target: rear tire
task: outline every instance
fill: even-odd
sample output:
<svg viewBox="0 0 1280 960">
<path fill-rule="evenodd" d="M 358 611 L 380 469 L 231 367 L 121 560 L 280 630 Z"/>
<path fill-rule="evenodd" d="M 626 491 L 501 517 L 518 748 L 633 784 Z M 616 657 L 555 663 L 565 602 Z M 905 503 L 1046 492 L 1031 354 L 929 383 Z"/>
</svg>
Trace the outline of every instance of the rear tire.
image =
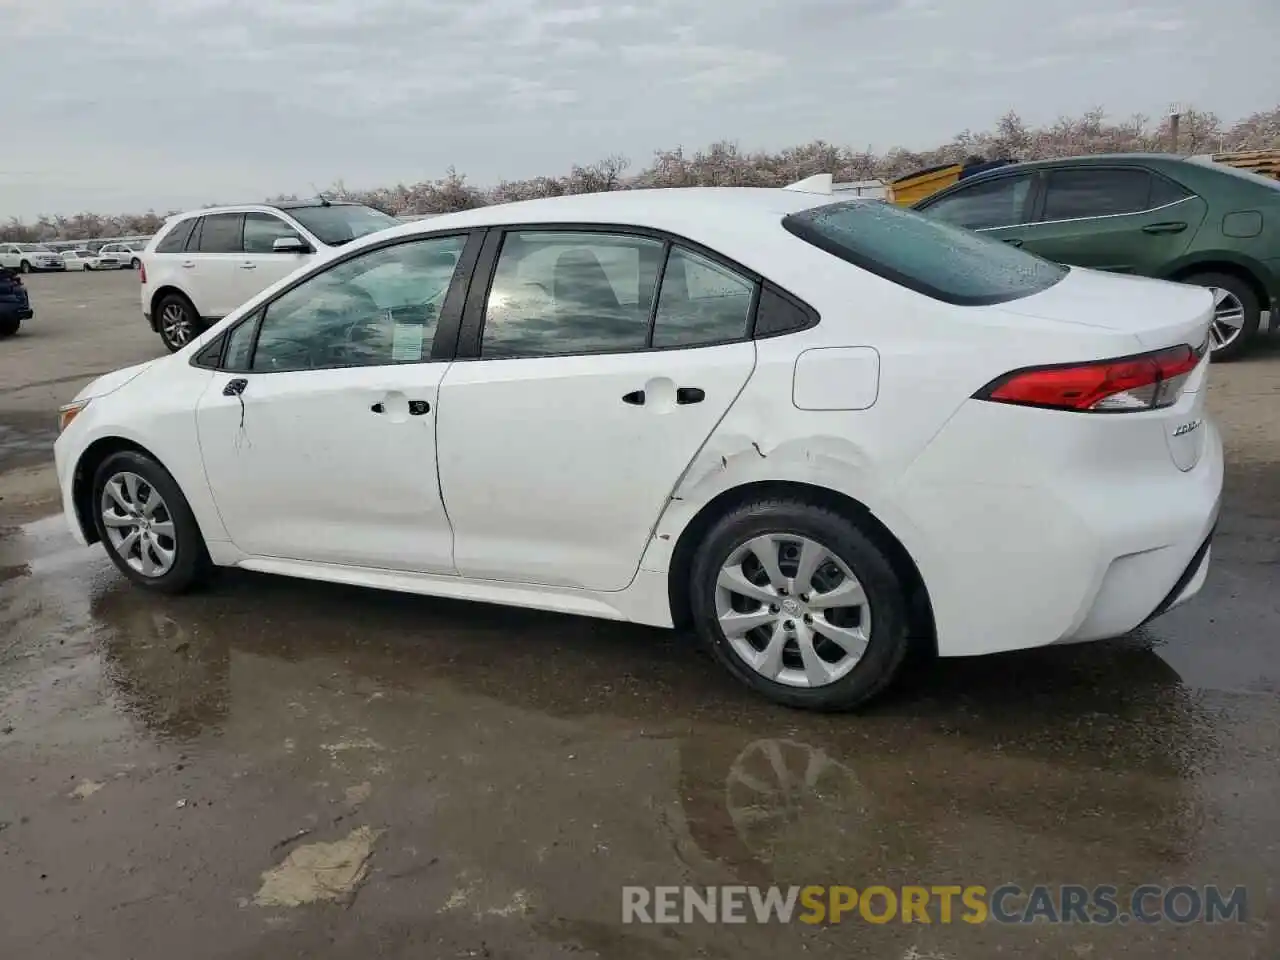
<svg viewBox="0 0 1280 960">
<path fill-rule="evenodd" d="M 129 450 L 110 455 L 94 472 L 92 505 L 96 530 L 112 562 L 134 584 L 160 593 L 182 593 L 206 581 L 212 567 L 203 537 L 188 503 L 176 481 L 158 462 L 141 452 Z"/>
<path fill-rule="evenodd" d="M 1211 323 L 1210 340 L 1212 361 L 1231 361 L 1241 356 L 1250 349 L 1261 320 L 1261 304 L 1255 292 L 1248 283 L 1231 274 L 1207 272 L 1188 275 L 1180 282 L 1215 289 L 1215 320 Z M 1233 331 L 1234 335 L 1227 339 L 1227 333 Z"/>
<path fill-rule="evenodd" d="M 19 268 L 21 273 L 26 274 L 32 273 L 32 268 L 30 263 L 26 260 L 22 260 Z"/>
<path fill-rule="evenodd" d="M 156 306 L 157 330 L 169 352 L 175 352 L 181 349 L 199 333 L 197 314 L 192 304 L 184 296 L 177 294 L 169 294 L 162 298 Z"/>
<path fill-rule="evenodd" d="M 694 556 L 690 596 L 695 628 L 712 653 L 738 680 L 777 703 L 798 708 L 827 711 L 851 710 L 869 701 L 895 680 L 909 651 L 907 591 L 884 552 L 849 518 L 826 508 L 790 498 L 749 502 L 716 522 Z M 734 621 L 735 617 L 755 618 L 761 623 L 743 632 L 747 620 Z M 759 557 L 776 549 L 776 566 Z M 836 603 L 835 596 L 860 599 Z"/>
<path fill-rule="evenodd" d="M 136 271 L 140 268 L 140 262 L 139 258 L 135 257 L 131 260 L 130 268 Z"/>
<path fill-rule="evenodd" d="M 15 335 L 19 330 L 21 325 L 21 321 L 17 316 L 0 318 L 0 336 L 5 337 Z"/>
</svg>

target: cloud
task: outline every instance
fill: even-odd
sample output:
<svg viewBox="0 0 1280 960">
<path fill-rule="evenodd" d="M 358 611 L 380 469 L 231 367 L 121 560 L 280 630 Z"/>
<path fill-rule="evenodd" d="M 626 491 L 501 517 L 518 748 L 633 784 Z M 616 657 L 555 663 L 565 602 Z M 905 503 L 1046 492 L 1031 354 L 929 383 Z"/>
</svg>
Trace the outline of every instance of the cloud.
<svg viewBox="0 0 1280 960">
<path fill-rule="evenodd" d="M 987 127 L 1008 107 L 1041 123 L 1101 103 L 1118 114 L 1161 112 L 1171 100 L 1187 101 L 1231 119 L 1273 105 L 1280 75 L 1271 47 L 1280 30 L 1280 7 L 1270 0 L 1220 0 L 1209 8 L 1189 0 L 1145 0 L 1129 9 L 1104 0 L 1076 0 L 1067 8 L 1015 0 L 702 0 L 333 0 L 45 0 L 0 0 L 6 47 L 0 62 L 0 89 L 21 93 L 6 98 L 4 148 L 0 156 L 0 216 L 181 207 L 301 190 L 341 178 L 354 187 L 438 177 L 450 164 L 480 183 L 558 172 L 618 152 L 643 164 L 655 148 L 736 139 L 745 147 L 774 147 L 816 139 L 878 146 L 931 146 L 961 129 Z"/>
</svg>

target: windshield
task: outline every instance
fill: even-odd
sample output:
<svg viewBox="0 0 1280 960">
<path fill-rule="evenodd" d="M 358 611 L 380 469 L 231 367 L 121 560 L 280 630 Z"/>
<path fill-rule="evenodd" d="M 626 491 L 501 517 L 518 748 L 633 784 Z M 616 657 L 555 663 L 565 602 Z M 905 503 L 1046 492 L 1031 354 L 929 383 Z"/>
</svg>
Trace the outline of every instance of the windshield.
<svg viewBox="0 0 1280 960">
<path fill-rule="evenodd" d="M 783 225 L 789 232 L 827 252 L 900 285 L 945 302 L 963 305 L 999 304 L 1038 293 L 1059 282 L 1069 271 L 1061 266 L 968 230 L 930 219 L 918 213 L 879 201 L 855 200 L 813 208 L 784 218 Z"/>
<path fill-rule="evenodd" d="M 18 247 L 23 252 L 31 252 L 52 253 L 53 251 L 49 248 L 41 244 L 19 244 Z"/>
<path fill-rule="evenodd" d="M 351 204 L 334 204 L 326 206 L 291 208 L 286 211 L 322 242 L 331 246 L 336 246 L 398 224 L 396 219 L 367 206 Z"/>
</svg>

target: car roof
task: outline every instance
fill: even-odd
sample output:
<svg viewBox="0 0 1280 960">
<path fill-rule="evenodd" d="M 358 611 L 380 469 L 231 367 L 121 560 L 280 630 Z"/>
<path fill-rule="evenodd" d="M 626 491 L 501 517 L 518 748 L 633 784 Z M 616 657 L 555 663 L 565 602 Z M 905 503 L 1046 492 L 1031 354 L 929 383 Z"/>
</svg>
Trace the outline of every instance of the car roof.
<svg viewBox="0 0 1280 960">
<path fill-rule="evenodd" d="M 179 221 L 212 214 L 229 213 L 284 211 L 289 212 L 294 210 L 330 206 L 365 206 L 352 201 L 325 201 L 317 198 L 310 200 L 227 204 L 183 211 L 167 218 L 166 223 L 175 223 Z"/>
<path fill-rule="evenodd" d="M 744 239 L 763 225 L 775 225 L 782 234 L 781 221 L 786 215 L 824 204 L 846 201 L 844 197 L 771 188 L 720 187 L 696 187 L 627 190 L 569 195 L 490 205 L 412 222 L 378 233 L 379 237 L 392 233 L 403 236 L 511 224 L 556 224 L 613 225 L 651 229 L 696 240 L 746 262 L 740 254 Z"/>
</svg>

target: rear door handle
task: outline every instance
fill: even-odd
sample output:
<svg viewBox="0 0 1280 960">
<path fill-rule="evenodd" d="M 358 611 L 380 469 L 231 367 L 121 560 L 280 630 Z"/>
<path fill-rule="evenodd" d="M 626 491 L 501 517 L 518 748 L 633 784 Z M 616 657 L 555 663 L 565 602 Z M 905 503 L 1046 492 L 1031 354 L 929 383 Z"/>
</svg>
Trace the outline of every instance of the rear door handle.
<svg viewBox="0 0 1280 960">
<path fill-rule="evenodd" d="M 645 390 L 636 390 L 624 395 L 622 398 L 623 402 L 632 405 L 643 405 L 645 402 Z"/>
<path fill-rule="evenodd" d="M 701 403 L 705 398 L 705 392 L 701 388 L 693 387 L 681 387 L 676 390 L 676 403 L 682 405 Z"/>
<path fill-rule="evenodd" d="M 1188 225 L 1186 222 L 1163 222 L 1146 225 L 1142 227 L 1143 233 L 1154 234 L 1170 234 L 1179 233 L 1185 230 Z"/>
<path fill-rule="evenodd" d="M 1023 245 L 1023 240 L 1018 238 L 1008 238 L 1003 241 L 1011 246 L 1020 247 Z"/>
<path fill-rule="evenodd" d="M 184 268 L 194 268 L 196 264 L 194 261 L 189 260 L 182 262 L 181 266 Z"/>
<path fill-rule="evenodd" d="M 256 269 L 256 263 L 250 262 L 245 262 L 240 265 L 241 269 L 250 270 Z"/>
</svg>

